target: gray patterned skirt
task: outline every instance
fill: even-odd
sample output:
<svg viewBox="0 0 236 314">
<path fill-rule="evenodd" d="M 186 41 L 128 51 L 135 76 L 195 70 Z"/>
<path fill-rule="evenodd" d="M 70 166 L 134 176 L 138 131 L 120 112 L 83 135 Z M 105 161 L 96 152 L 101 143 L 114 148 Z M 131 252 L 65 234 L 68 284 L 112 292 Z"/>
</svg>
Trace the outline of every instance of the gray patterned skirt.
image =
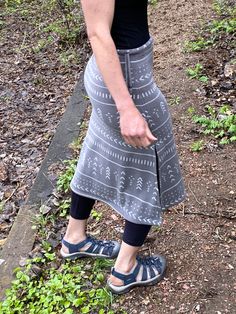
<svg viewBox="0 0 236 314">
<path fill-rule="evenodd" d="M 94 199 L 99 200 L 109 205 L 127 220 L 135 223 L 153 225 L 160 225 L 162 221 L 162 211 L 185 200 L 186 194 L 174 137 L 172 129 L 172 121 L 167 102 L 163 94 L 156 84 L 153 77 L 153 38 L 151 37 L 145 44 L 137 48 L 129 49 L 117 49 L 125 81 L 136 106 L 147 122 L 152 133 L 157 137 L 157 141 L 147 148 L 135 148 L 125 142 L 120 132 L 119 115 L 113 99 L 101 76 L 93 53 L 86 66 L 84 76 L 84 85 L 92 106 L 92 110 L 86 135 L 81 150 L 75 173 L 70 186 L 75 193 Z"/>
</svg>

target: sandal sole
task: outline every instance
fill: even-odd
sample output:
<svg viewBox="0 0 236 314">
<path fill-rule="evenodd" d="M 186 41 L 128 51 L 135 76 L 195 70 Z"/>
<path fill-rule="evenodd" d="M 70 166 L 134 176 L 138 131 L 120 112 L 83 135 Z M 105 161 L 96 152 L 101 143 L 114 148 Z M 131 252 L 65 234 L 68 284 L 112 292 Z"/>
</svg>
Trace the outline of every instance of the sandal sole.
<svg viewBox="0 0 236 314">
<path fill-rule="evenodd" d="M 143 282 L 133 283 L 131 284 L 127 287 L 122 290 L 116 290 L 112 288 L 109 284 L 108 282 L 107 284 L 108 288 L 115 294 L 121 295 L 122 294 L 128 293 L 131 290 L 136 287 L 147 286 L 152 286 L 160 282 L 164 277 L 166 272 L 166 267 L 162 274 L 158 277 L 149 282 Z"/>
<path fill-rule="evenodd" d="M 117 256 L 112 257 L 104 255 L 94 254 L 92 253 L 80 252 L 69 254 L 64 253 L 61 249 L 60 251 L 60 254 L 62 258 L 67 259 L 72 259 L 72 260 L 77 258 L 90 257 L 96 258 L 113 259 L 117 257 Z"/>
</svg>

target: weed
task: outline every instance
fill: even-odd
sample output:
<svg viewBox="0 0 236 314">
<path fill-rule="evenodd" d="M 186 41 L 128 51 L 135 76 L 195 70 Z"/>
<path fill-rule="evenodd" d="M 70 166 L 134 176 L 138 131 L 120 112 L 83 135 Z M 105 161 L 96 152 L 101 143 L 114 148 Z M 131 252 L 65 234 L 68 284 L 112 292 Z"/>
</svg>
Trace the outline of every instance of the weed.
<svg viewBox="0 0 236 314">
<path fill-rule="evenodd" d="M 215 0 L 213 3 L 213 10 L 219 15 L 226 15 L 233 16 L 236 12 L 236 6 L 231 6 L 227 5 L 226 1 L 224 0 Z"/>
<path fill-rule="evenodd" d="M 55 215 L 50 214 L 44 210 L 45 205 L 42 205 L 39 209 L 39 213 L 34 217 L 33 224 L 31 228 L 34 230 L 37 229 L 40 237 L 45 237 L 46 235 L 46 226 L 49 224 L 53 224 L 55 220 Z"/>
<path fill-rule="evenodd" d="M 201 116 L 197 115 L 192 116 L 193 121 L 201 125 L 203 130 L 202 133 L 204 134 L 208 134 L 212 135 L 216 138 L 220 138 L 219 144 L 228 144 L 236 141 L 236 113 L 234 115 L 227 104 L 221 107 L 218 111 L 216 109 L 209 105 L 206 106 L 208 116 L 204 115 Z"/>
<path fill-rule="evenodd" d="M 39 39 L 37 43 L 34 47 L 32 47 L 33 52 L 36 53 L 40 52 L 41 51 L 46 48 L 49 44 L 53 42 L 53 40 L 54 40 L 52 36 L 48 36 L 47 38 L 43 39 Z"/>
<path fill-rule="evenodd" d="M 66 199 L 62 201 L 59 205 L 60 212 L 59 215 L 61 217 L 66 217 L 68 213 L 68 210 L 70 207 L 71 200 L 70 199 Z"/>
<path fill-rule="evenodd" d="M 193 106 L 189 106 L 191 107 L 188 107 L 187 112 L 189 115 L 193 115 L 195 112 L 196 111 L 194 107 Z"/>
<path fill-rule="evenodd" d="M 91 212 L 91 217 L 97 221 L 99 221 L 102 217 L 102 213 L 97 211 L 93 209 Z"/>
<path fill-rule="evenodd" d="M 65 160 L 64 163 L 66 164 L 66 168 L 64 172 L 63 173 L 59 175 L 57 182 L 57 187 L 58 191 L 68 192 L 70 187 L 70 183 L 74 174 L 76 168 L 77 160 L 75 159 L 71 159 L 73 160 Z"/>
<path fill-rule="evenodd" d="M 200 37 L 195 40 L 189 41 L 185 41 L 184 46 L 184 52 L 195 52 L 200 51 L 214 44 L 214 40 L 213 38 L 209 39 L 206 39 L 202 37 Z"/>
<path fill-rule="evenodd" d="M 56 258 L 54 253 L 46 252 L 40 257 L 36 257 L 28 261 L 24 269 L 16 268 L 15 273 L 16 279 L 12 281 L 11 288 L 6 290 L 6 299 L 0 303 L 0 311 L 2 314 L 21 313 L 43 313 L 47 314 L 58 313 L 97 313 L 101 314 L 105 313 L 113 314 L 116 313 L 112 310 L 113 296 L 104 286 L 104 273 L 107 267 L 112 265 L 110 261 L 96 260 L 93 265 L 84 261 L 77 262 L 73 261 L 67 261 L 58 268 L 52 267 L 42 267 L 45 265 L 50 265 Z M 40 273 L 34 273 L 35 266 L 40 269 Z M 125 313 L 121 308 L 119 313 Z M 93 285 L 91 288 L 91 282 Z"/>
<path fill-rule="evenodd" d="M 158 233 L 161 232 L 161 227 L 159 226 L 152 226 L 152 230 Z"/>
<path fill-rule="evenodd" d="M 225 0 L 216 0 L 213 4 L 213 8 L 215 12 L 220 16 L 216 19 L 207 24 L 207 23 L 202 27 L 202 31 L 204 31 L 205 35 L 198 37 L 194 40 L 186 41 L 184 43 L 183 52 L 193 52 L 200 51 L 209 47 L 216 43 L 220 35 L 225 33 L 228 34 L 233 34 L 236 30 L 236 17 L 235 19 L 236 11 L 236 6 L 231 6 L 227 4 Z"/>
<path fill-rule="evenodd" d="M 159 0 L 149 0 L 149 4 L 152 5 L 157 5 L 158 1 Z"/>
<path fill-rule="evenodd" d="M 222 20 L 214 20 L 210 23 L 208 27 L 211 33 L 218 33 L 222 32 L 227 34 L 234 33 L 236 30 L 236 18 L 226 18 Z"/>
<path fill-rule="evenodd" d="M 73 28 L 73 30 L 71 30 L 70 25 L 69 27 L 67 23 L 66 25 L 63 19 L 59 19 L 55 21 L 54 21 L 45 27 L 44 26 L 43 32 L 52 34 L 54 37 L 58 38 L 60 43 L 67 43 L 71 44 L 75 43 L 77 36 L 79 32 L 79 26 Z"/>
<path fill-rule="evenodd" d="M 5 201 L 3 200 L 1 201 L 0 202 L 0 215 L 2 213 L 5 205 Z"/>
<path fill-rule="evenodd" d="M 203 140 L 198 140 L 191 144 L 191 150 L 195 152 L 199 152 L 200 151 L 204 148 L 204 144 Z"/>
<path fill-rule="evenodd" d="M 65 66 L 70 64 L 73 63 L 75 64 L 79 62 L 78 54 L 74 51 L 72 50 L 68 50 L 66 51 L 62 51 L 59 56 L 59 59 L 61 63 Z"/>
<path fill-rule="evenodd" d="M 80 137 L 76 138 L 70 145 L 69 143 L 69 148 L 70 148 L 74 151 L 79 151 L 82 147 L 82 139 L 83 138 Z M 80 128 L 81 130 L 82 126 L 82 124 Z"/>
<path fill-rule="evenodd" d="M 208 81 L 208 77 L 202 74 L 203 68 L 203 66 L 199 63 L 197 63 L 194 68 L 188 68 L 187 67 L 186 72 L 191 79 L 195 78 L 204 83 L 207 83 Z"/>
<path fill-rule="evenodd" d="M 169 104 L 172 105 L 179 105 L 181 100 L 181 97 L 177 96 L 174 96 L 174 97 L 170 99 Z"/>
<path fill-rule="evenodd" d="M 0 19 L 0 30 L 4 28 L 6 24 L 5 21 L 4 21 Z"/>
</svg>

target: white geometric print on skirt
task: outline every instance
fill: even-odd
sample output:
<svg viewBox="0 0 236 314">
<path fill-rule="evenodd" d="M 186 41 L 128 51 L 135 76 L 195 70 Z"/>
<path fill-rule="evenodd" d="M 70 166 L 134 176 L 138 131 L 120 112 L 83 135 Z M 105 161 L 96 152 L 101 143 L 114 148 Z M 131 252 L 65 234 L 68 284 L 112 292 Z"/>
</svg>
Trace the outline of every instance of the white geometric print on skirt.
<svg viewBox="0 0 236 314">
<path fill-rule="evenodd" d="M 92 106 L 92 110 L 87 133 L 84 139 L 75 173 L 71 183 L 71 188 L 75 193 L 105 202 L 109 205 L 126 219 L 135 223 L 153 225 L 160 225 L 162 221 L 162 211 L 185 200 L 186 194 L 174 137 L 172 129 L 172 121 L 166 99 L 156 84 L 153 77 L 153 38 L 151 37 L 146 43 L 138 48 L 128 49 L 117 49 L 118 54 L 126 83 L 135 104 L 147 122 L 151 131 L 158 139 L 147 148 L 135 148 L 125 142 L 120 132 L 119 115 L 113 99 L 103 80 L 102 76 L 97 66 L 94 53 L 90 58 L 86 66 L 84 77 L 84 84 Z"/>
</svg>

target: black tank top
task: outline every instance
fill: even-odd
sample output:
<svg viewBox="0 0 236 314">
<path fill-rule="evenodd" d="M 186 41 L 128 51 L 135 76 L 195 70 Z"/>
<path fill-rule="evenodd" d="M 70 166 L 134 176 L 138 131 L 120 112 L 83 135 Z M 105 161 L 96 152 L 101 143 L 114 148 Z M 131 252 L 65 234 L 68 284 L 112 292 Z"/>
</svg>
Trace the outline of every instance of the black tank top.
<svg viewBox="0 0 236 314">
<path fill-rule="evenodd" d="M 113 39 L 117 49 L 129 49 L 138 47 L 144 44 L 150 38 L 148 26 L 147 8 L 148 4 L 148 0 L 115 0 L 115 7 L 114 16 L 111 29 L 111 35 Z"/>
</svg>

